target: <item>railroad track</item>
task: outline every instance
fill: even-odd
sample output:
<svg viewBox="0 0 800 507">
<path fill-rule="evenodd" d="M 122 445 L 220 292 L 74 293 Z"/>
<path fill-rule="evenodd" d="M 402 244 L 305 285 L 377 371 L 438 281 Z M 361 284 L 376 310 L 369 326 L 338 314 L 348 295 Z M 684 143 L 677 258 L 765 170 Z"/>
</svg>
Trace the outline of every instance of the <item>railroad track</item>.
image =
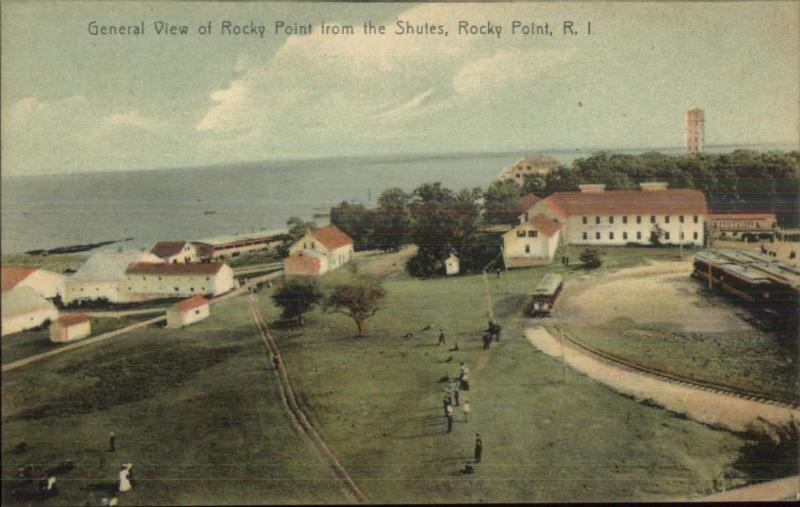
<svg viewBox="0 0 800 507">
<path fill-rule="evenodd" d="M 796 400 L 790 400 L 778 398 L 755 392 L 695 379 L 689 379 L 653 368 L 604 352 L 579 341 L 560 330 L 565 340 L 578 347 L 609 362 L 643 373 L 674 384 L 692 387 L 705 391 L 787 408 L 794 410 L 800 408 L 800 403 Z"/>
<path fill-rule="evenodd" d="M 342 465 L 310 422 L 298 402 L 282 356 L 276 342 L 269 329 L 256 303 L 254 296 L 250 295 L 248 298 L 251 312 L 266 350 L 268 357 L 278 358 L 274 365 L 283 404 L 288 411 L 293 425 L 301 434 L 305 434 L 310 440 L 321 459 L 329 465 L 335 477 L 341 481 L 345 491 L 359 503 L 368 503 L 368 499 L 356 484 Z"/>
</svg>

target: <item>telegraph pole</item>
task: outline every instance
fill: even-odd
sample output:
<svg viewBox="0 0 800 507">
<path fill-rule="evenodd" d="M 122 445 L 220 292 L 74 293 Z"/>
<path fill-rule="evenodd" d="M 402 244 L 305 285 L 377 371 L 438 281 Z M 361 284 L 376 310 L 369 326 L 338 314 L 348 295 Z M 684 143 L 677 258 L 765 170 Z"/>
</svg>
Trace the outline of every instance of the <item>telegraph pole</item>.
<svg viewBox="0 0 800 507">
<path fill-rule="evenodd" d="M 494 317 L 492 305 L 492 301 L 490 291 L 488 279 L 486 270 L 484 268 L 483 273 L 484 286 L 486 294 L 488 307 L 488 314 L 491 321 L 494 321 Z"/>
</svg>

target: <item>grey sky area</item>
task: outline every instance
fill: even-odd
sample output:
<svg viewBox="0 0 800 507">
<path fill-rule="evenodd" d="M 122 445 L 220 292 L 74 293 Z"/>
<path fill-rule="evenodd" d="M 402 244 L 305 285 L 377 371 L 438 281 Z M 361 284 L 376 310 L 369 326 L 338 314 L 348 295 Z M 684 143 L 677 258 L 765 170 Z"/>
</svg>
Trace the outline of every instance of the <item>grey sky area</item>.
<svg viewBox="0 0 800 507">
<path fill-rule="evenodd" d="M 706 110 L 706 143 L 797 143 L 800 88 L 800 3 L 613 4 L 579 3 L 446 4 L 142 3 L 2 3 L 2 172 L 11 175 L 157 168 L 280 159 L 408 153 L 433 153 L 587 147 L 669 147 L 683 144 L 683 114 L 694 104 Z M 91 20 L 103 25 L 145 25 L 145 35 L 92 36 L 87 30 Z M 397 19 L 416 25 L 443 25 L 449 36 L 394 34 Z M 512 21 L 549 23 L 554 36 L 511 35 Z M 459 21 L 504 26 L 501 35 L 458 35 Z M 226 20 L 243 25 L 265 25 L 266 35 L 223 35 L 220 26 Z M 313 24 L 312 35 L 274 35 L 274 22 Z M 322 35 L 319 22 L 356 25 L 354 36 Z M 189 25 L 186 36 L 157 35 L 154 21 Z M 363 35 L 361 25 L 367 20 L 388 25 L 386 35 Z M 562 35 L 562 21 L 573 20 L 579 35 Z M 211 21 L 212 34 L 200 35 L 197 28 Z"/>
</svg>

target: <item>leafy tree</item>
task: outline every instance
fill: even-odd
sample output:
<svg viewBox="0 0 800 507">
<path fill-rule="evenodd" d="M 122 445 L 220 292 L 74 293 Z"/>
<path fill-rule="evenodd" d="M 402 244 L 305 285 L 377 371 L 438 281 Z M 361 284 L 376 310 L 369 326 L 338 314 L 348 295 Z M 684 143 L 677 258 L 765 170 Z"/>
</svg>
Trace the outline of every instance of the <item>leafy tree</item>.
<svg viewBox="0 0 800 507">
<path fill-rule="evenodd" d="M 535 173 L 530 174 L 526 174 L 523 181 L 522 192 L 524 194 L 532 193 L 540 196 L 546 194 L 547 188 L 547 174 Z"/>
<path fill-rule="evenodd" d="M 522 194 L 522 188 L 510 179 L 494 180 L 482 197 L 484 197 L 485 220 L 489 223 L 507 223 L 513 221 L 515 216 L 517 203 Z"/>
<path fill-rule="evenodd" d="M 366 319 L 372 316 L 379 310 L 387 292 L 377 280 L 363 277 L 359 277 L 350 283 L 337 285 L 324 301 L 324 307 L 326 311 L 335 311 L 346 315 L 354 320 L 358 329 L 358 336 L 362 337 L 366 335 L 365 323 Z"/>
<path fill-rule="evenodd" d="M 373 213 L 373 242 L 375 247 L 388 251 L 397 251 L 403 245 L 408 243 L 412 224 L 412 219 L 409 208 L 410 195 L 401 189 L 397 188 L 392 188 L 383 192 L 378 200 L 378 207 Z"/>
<path fill-rule="evenodd" d="M 600 250 L 593 248 L 587 248 L 581 253 L 579 257 L 585 268 L 590 269 L 596 269 L 602 265 L 602 253 Z"/>
<path fill-rule="evenodd" d="M 300 326 L 304 326 L 303 315 L 311 310 L 322 299 L 322 295 L 315 283 L 304 283 L 296 281 L 289 281 L 275 290 L 271 296 L 275 304 L 282 309 L 281 318 L 286 319 L 296 319 Z"/>
<path fill-rule="evenodd" d="M 357 251 L 372 248 L 373 218 L 373 212 L 366 209 L 362 204 L 354 204 L 343 201 L 340 205 L 331 209 L 330 222 L 349 235 L 354 239 L 354 247 Z"/>
<path fill-rule="evenodd" d="M 664 233 L 663 229 L 656 223 L 651 231 L 649 239 L 650 243 L 656 246 L 661 246 L 661 239 Z"/>
<path fill-rule="evenodd" d="M 301 238 L 309 230 L 316 229 L 317 226 L 315 222 L 304 222 L 300 217 L 292 216 L 287 221 L 288 232 L 284 235 L 281 235 L 277 238 L 283 242 L 276 247 L 276 252 L 281 259 L 285 258 L 289 256 L 289 249 L 291 245 Z"/>
</svg>

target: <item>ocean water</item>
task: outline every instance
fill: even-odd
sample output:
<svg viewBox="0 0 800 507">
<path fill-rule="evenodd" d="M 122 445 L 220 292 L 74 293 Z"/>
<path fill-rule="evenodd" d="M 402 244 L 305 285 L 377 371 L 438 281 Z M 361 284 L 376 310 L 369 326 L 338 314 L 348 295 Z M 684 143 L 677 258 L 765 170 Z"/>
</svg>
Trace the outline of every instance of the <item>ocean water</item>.
<svg viewBox="0 0 800 507">
<path fill-rule="evenodd" d="M 346 200 L 373 206 L 383 190 L 396 186 L 410 191 L 421 183 L 438 181 L 452 189 L 486 187 L 501 169 L 513 163 L 525 154 L 521 153 L 412 157 L 341 158 L 180 169 L 75 174 L 71 175 L 3 178 L 0 210 L 2 221 L 2 253 L 10 253 L 72 245 L 133 238 L 125 247 L 150 247 L 157 240 L 189 240 L 270 229 L 284 228 L 288 217 L 295 216 L 322 223 L 326 220 L 312 217 L 315 208 L 326 208 Z M 576 158 L 589 155 L 591 150 L 547 151 L 565 165 Z M 632 154 L 648 150 L 625 150 Z M 679 153 L 677 149 L 659 151 Z"/>
</svg>

